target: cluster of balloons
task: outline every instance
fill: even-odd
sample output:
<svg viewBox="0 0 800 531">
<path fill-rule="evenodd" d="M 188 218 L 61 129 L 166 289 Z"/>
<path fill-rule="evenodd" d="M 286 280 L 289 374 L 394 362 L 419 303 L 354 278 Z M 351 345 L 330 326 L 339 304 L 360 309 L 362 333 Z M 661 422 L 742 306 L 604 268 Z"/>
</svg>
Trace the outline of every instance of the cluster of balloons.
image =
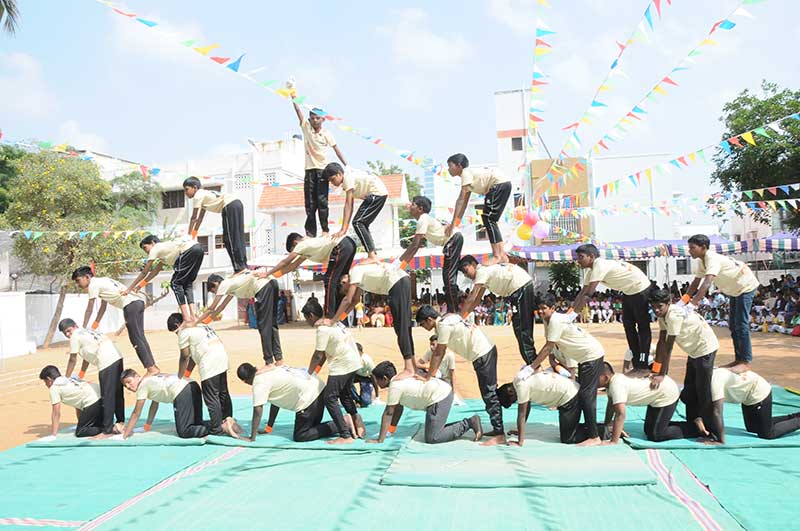
<svg viewBox="0 0 800 531">
<path fill-rule="evenodd" d="M 516 233 L 519 238 L 525 241 L 530 240 L 532 236 L 538 239 L 542 239 L 548 236 L 550 232 L 550 224 L 540 219 L 536 212 L 523 206 L 519 206 L 514 209 L 514 218 L 518 221 L 522 222 L 517 228 Z"/>
</svg>

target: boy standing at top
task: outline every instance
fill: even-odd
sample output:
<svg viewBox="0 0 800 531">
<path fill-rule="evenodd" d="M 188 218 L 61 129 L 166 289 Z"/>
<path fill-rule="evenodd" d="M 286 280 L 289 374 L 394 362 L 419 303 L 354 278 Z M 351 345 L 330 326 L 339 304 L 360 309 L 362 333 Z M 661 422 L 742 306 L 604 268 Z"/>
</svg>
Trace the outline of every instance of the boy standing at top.
<svg viewBox="0 0 800 531">
<path fill-rule="evenodd" d="M 298 104 L 293 101 L 293 105 L 299 121 L 303 135 L 305 151 L 304 199 L 306 215 L 305 230 L 307 236 L 315 237 L 317 233 L 316 216 L 318 211 L 321 230 L 323 234 L 329 233 L 328 218 L 328 180 L 322 176 L 327 163 L 325 151 L 328 147 L 332 148 L 343 165 L 347 164 L 332 134 L 322 127 L 324 120 L 324 113 L 321 109 L 315 108 L 310 111 L 307 120 Z M 296 93 L 292 85 L 292 94 Z"/>
<path fill-rule="evenodd" d="M 471 193 L 485 196 L 483 208 L 481 216 L 490 241 L 493 257 L 490 263 L 504 263 L 510 260 L 504 248 L 502 235 L 499 229 L 498 222 L 505 208 L 512 191 L 512 186 L 510 180 L 498 170 L 486 168 L 473 169 L 469 167 L 469 162 L 466 156 L 459 153 L 447 158 L 448 169 L 451 176 L 461 178 L 461 191 L 454 208 L 452 223 L 446 227 L 445 233 L 449 238 L 454 227 L 459 227 L 467 207 Z"/>
<path fill-rule="evenodd" d="M 648 300 L 651 284 L 646 275 L 635 266 L 625 262 L 600 258 L 598 248 L 592 244 L 583 244 L 576 249 L 577 262 L 580 267 L 588 270 L 583 286 L 570 309 L 578 314 L 587 301 L 595 292 L 601 282 L 609 288 L 623 293 L 623 324 L 629 349 L 634 353 L 633 362 L 634 369 L 647 369 L 648 355 L 652 337 L 651 333 Z"/>
<path fill-rule="evenodd" d="M 384 183 L 377 175 L 363 171 L 351 169 L 346 172 L 339 164 L 334 162 L 327 165 L 322 176 L 334 187 L 342 186 L 346 196 L 341 230 L 333 237 L 344 237 L 347 233 L 352 216 L 352 225 L 370 259 L 375 259 L 377 256 L 373 239 L 369 229 L 370 224 L 375 220 L 384 206 L 388 195 L 388 191 Z M 361 203 L 353 218 L 354 199 L 362 199 Z"/>
<path fill-rule="evenodd" d="M 195 177 L 189 177 L 183 181 L 183 188 L 187 197 L 193 200 L 193 207 L 192 216 L 189 223 L 189 232 L 192 239 L 196 239 L 199 228 L 203 220 L 206 211 L 222 214 L 223 243 L 231 262 L 234 272 L 247 269 L 244 222 L 244 211 L 242 202 L 232 194 L 227 194 L 215 191 L 202 190 L 202 185 L 199 179 Z"/>
<path fill-rule="evenodd" d="M 699 305 L 713 282 L 724 295 L 729 296 L 729 326 L 735 353 L 735 361 L 727 365 L 737 371 L 747 371 L 752 360 L 752 347 L 750 338 L 749 319 L 753 301 L 759 282 L 748 265 L 728 257 L 720 255 L 710 248 L 710 240 L 706 235 L 698 234 L 688 239 L 690 256 L 697 260 L 694 279 L 683 298 L 683 303 L 689 303 L 691 296 L 691 304 L 695 307 Z"/>
</svg>

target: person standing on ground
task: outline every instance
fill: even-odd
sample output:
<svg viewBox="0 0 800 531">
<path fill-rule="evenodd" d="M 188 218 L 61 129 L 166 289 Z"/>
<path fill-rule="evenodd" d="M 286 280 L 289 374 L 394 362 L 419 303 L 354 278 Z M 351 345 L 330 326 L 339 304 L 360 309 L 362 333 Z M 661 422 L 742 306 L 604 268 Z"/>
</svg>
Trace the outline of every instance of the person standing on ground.
<svg viewBox="0 0 800 531">
<path fill-rule="evenodd" d="M 697 308 L 713 282 L 723 294 L 729 296 L 729 326 L 735 353 L 735 360 L 726 366 L 735 371 L 748 371 L 752 360 L 752 348 L 750 336 L 749 319 L 753 301 L 759 282 L 747 264 L 716 253 L 710 246 L 710 240 L 706 235 L 698 234 L 688 239 L 689 251 L 692 258 L 696 259 L 695 277 L 681 301 L 686 304 L 691 304 L 690 309 Z"/>
<path fill-rule="evenodd" d="M 634 265 L 625 262 L 600 258 L 598 248 L 592 244 L 583 244 L 576 249 L 577 263 L 583 269 L 588 270 L 583 286 L 574 301 L 571 310 L 579 313 L 587 301 L 595 292 L 601 282 L 610 289 L 622 292 L 623 324 L 629 349 L 634 353 L 633 364 L 634 369 L 646 370 L 649 350 L 652 338 L 648 300 L 651 284 L 646 275 Z"/>
</svg>

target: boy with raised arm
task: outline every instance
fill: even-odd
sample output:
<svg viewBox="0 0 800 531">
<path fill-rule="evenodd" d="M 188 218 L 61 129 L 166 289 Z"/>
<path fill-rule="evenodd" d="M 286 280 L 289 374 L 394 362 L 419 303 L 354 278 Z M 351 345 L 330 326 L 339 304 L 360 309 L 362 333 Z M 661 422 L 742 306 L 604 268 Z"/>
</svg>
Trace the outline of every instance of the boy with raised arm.
<svg viewBox="0 0 800 531">
<path fill-rule="evenodd" d="M 438 340 L 436 349 L 432 355 L 427 375 L 423 377 L 414 376 L 426 380 L 432 379 L 436 374 L 448 348 L 471 363 L 477 376 L 480 392 L 493 429 L 488 435 L 492 437 L 488 444 L 495 444 L 506 442 L 501 407 L 497 395 L 497 348 L 485 334 L 478 327 L 467 322 L 455 313 L 442 316 L 429 305 L 424 305 L 417 311 L 416 322 L 429 332 L 435 330 Z"/>
<path fill-rule="evenodd" d="M 752 361 L 752 348 L 750 336 L 749 320 L 753 301 L 759 282 L 747 264 L 716 253 L 710 246 L 710 240 L 706 235 L 698 234 L 688 239 L 689 251 L 692 258 L 696 259 L 695 277 L 681 301 L 692 304 L 691 308 L 698 307 L 713 282 L 724 295 L 729 296 L 729 326 L 735 353 L 735 360 L 727 365 L 735 371 L 747 371 Z"/>
<path fill-rule="evenodd" d="M 184 320 L 188 321 L 194 318 L 195 314 L 193 284 L 201 267 L 204 256 L 204 252 L 201 245 L 195 241 L 185 238 L 177 240 L 161 241 L 154 235 L 147 235 L 140 243 L 141 249 L 148 254 L 148 259 L 143 269 L 130 286 L 123 294 L 131 293 L 135 294 L 159 274 L 165 264 L 173 267 L 173 274 L 171 278 L 170 285 L 174 293 Z"/>
<path fill-rule="evenodd" d="M 381 420 L 381 427 L 377 438 L 366 442 L 371 443 L 383 443 L 390 427 L 397 425 L 405 407 L 415 410 L 422 410 L 426 411 L 424 439 L 427 444 L 446 443 L 457 439 L 471 429 L 474 433 L 473 441 L 479 441 L 483 435 L 479 416 L 475 415 L 447 424 L 447 418 L 453 403 L 454 393 L 450 385 L 440 379 L 432 379 L 424 381 L 414 378 L 396 378 L 397 372 L 395 367 L 390 361 L 383 361 L 372 370 L 380 389 L 388 388 L 388 393 L 385 410 Z"/>
<path fill-rule="evenodd" d="M 307 236 L 315 237 L 317 233 L 316 215 L 318 210 L 320 226 L 323 234 L 328 233 L 328 181 L 321 175 L 327 163 L 325 149 L 329 147 L 333 149 L 336 155 L 345 167 L 347 164 L 334 137 L 329 131 L 323 128 L 324 119 L 324 112 L 316 107 L 310 110 L 307 120 L 299 105 L 293 101 L 293 106 L 302 129 L 305 151 L 305 166 L 304 187 L 305 209 L 306 213 L 305 230 Z M 291 94 L 296 94 L 293 81 L 287 84 Z"/>
<path fill-rule="evenodd" d="M 454 227 L 459 227 L 469 202 L 470 195 L 474 193 L 485 196 L 483 208 L 481 216 L 490 241 L 493 257 L 490 263 L 508 263 L 509 258 L 504 248 L 502 236 L 498 224 L 513 189 L 510 180 L 497 169 L 483 168 L 474 169 L 469 167 L 469 161 L 465 155 L 458 153 L 447 158 L 448 170 L 451 176 L 461 178 L 461 191 L 455 205 L 452 222 L 445 229 L 446 235 L 450 236 Z"/>
<path fill-rule="evenodd" d="M 123 370 L 123 362 L 122 357 L 111 340 L 106 336 L 95 331 L 83 328 L 79 328 L 73 320 L 67 318 L 60 321 L 58 326 L 60 331 L 69 339 L 69 358 L 65 374 L 71 375 L 77 363 L 77 358 L 80 354 L 83 361 L 78 377 L 82 380 L 90 363 L 97 368 L 102 402 L 103 420 L 102 426 L 104 433 L 109 434 L 113 432 L 115 416 L 117 422 L 125 422 L 124 399 L 120 383 L 120 376 Z"/>
<path fill-rule="evenodd" d="M 649 350 L 652 337 L 651 333 L 648 300 L 651 284 L 647 277 L 639 268 L 626 262 L 599 258 L 599 251 L 594 244 L 583 244 L 576 249 L 577 263 L 583 269 L 588 270 L 583 286 L 572 305 L 571 311 L 579 313 L 587 301 L 595 292 L 601 282 L 609 288 L 623 293 L 622 303 L 623 309 L 623 324 L 628 346 L 634 354 L 633 363 L 634 369 L 646 370 Z"/>
<path fill-rule="evenodd" d="M 336 426 L 333 421 L 321 422 L 325 408 L 323 393 L 325 384 L 320 378 L 301 369 L 275 365 L 270 363 L 258 369 L 248 363 L 242 363 L 237 370 L 237 376 L 245 383 L 252 386 L 253 402 L 253 414 L 250 437 L 245 440 L 255 441 L 263 414 L 264 404 L 270 403 L 270 410 L 265 433 L 271 433 L 279 410 L 284 409 L 295 412 L 293 438 L 294 442 L 308 442 L 329 437 L 336 433 Z"/>
<path fill-rule="evenodd" d="M 363 366 L 353 336 L 339 323 L 328 326 L 323 321 L 322 309 L 317 302 L 308 301 L 301 312 L 309 325 L 316 328 L 315 351 L 309 364 L 308 374 L 316 374 L 327 360 L 330 364 L 327 383 L 323 392 L 323 402 L 336 427 L 339 437 L 328 442 L 332 444 L 348 444 L 354 442 L 354 436 L 363 436 L 364 428 L 351 393 L 351 389 L 356 373 Z M 354 435 L 341 413 L 340 403 L 352 418 L 358 432 Z"/>
<path fill-rule="evenodd" d="M 108 304 L 123 310 L 125 324 L 130 342 L 143 365 L 149 374 L 156 374 L 161 372 L 155 362 L 151 349 L 144 332 L 144 317 L 145 303 L 143 298 L 138 294 L 122 295 L 126 289 L 124 285 L 113 279 L 106 277 L 96 277 L 90 267 L 85 266 L 77 269 L 72 273 L 72 279 L 79 288 L 88 292 L 88 301 L 83 323 L 83 328 L 87 328 L 97 299 L 101 300 L 100 307 L 91 326 L 91 330 L 96 330 L 105 313 Z"/>
<path fill-rule="evenodd" d="M 426 240 L 434 245 L 441 246 L 444 259 L 442 270 L 442 276 L 444 287 L 444 297 L 449 311 L 457 312 L 460 291 L 457 282 L 458 267 L 461 251 L 463 247 L 463 236 L 460 232 L 456 232 L 449 236 L 445 232 L 445 224 L 430 215 L 432 205 L 429 198 L 422 196 L 415 196 L 409 207 L 409 212 L 416 221 L 416 230 L 413 238 L 409 245 L 400 257 L 392 264 L 396 267 L 405 268 Z"/>
<path fill-rule="evenodd" d="M 341 301 L 341 297 L 339 288 L 343 275 L 347 274 L 352 264 L 356 251 L 355 241 L 351 237 L 346 236 L 340 239 L 325 235 L 318 237 L 303 237 L 297 233 L 291 233 L 287 236 L 286 249 L 289 254 L 278 263 L 275 267 L 264 272 L 254 273 L 263 279 L 271 276 L 276 279 L 295 270 L 305 261 L 309 260 L 322 264 L 327 263 L 325 284 L 324 317 L 333 317 Z"/>
<path fill-rule="evenodd" d="M 127 369 L 122 376 L 121 383 L 127 389 L 136 394 L 136 404 L 123 432 L 123 440 L 131 436 L 143 410 L 146 399 L 150 400 L 151 404 L 146 421 L 143 428 L 145 432 L 150 431 L 160 403 L 172 404 L 177 435 L 181 438 L 200 438 L 206 436 L 209 432 L 207 423 L 203 421 L 202 394 L 199 385 L 194 380 L 184 380 L 175 375 L 158 374 L 141 376 L 133 369 Z"/>
<path fill-rule="evenodd" d="M 468 278 L 473 281 L 473 288 L 461 309 L 461 314 L 465 319 L 473 309 L 481 303 L 486 289 L 510 302 L 518 310 L 513 313 L 512 320 L 513 330 L 517 341 L 520 354 L 526 364 L 530 364 L 536 356 L 536 351 L 533 338 L 534 328 L 535 295 L 533 280 L 526 270 L 514 264 L 496 264 L 485 266 L 480 265 L 472 255 L 466 255 L 459 261 L 459 270 Z"/>
<path fill-rule="evenodd" d="M 535 371 L 545 359 L 551 356 L 550 363 L 554 368 L 557 364 L 553 349 L 558 348 L 564 357 L 575 361 L 578 365 L 578 400 L 587 432 L 587 438 L 580 445 L 587 446 L 602 444 L 596 422 L 596 404 L 598 380 L 602 367 L 604 355 L 603 347 L 594 337 L 574 323 L 564 314 L 556 313 L 557 302 L 553 294 L 547 294 L 539 305 L 539 313 L 544 322 L 546 343 L 530 365 Z"/>
<path fill-rule="evenodd" d="M 199 179 L 195 177 L 189 177 L 183 181 L 183 187 L 186 197 L 193 200 L 193 207 L 192 216 L 189 223 L 189 232 L 192 239 L 196 239 L 206 211 L 220 213 L 222 218 L 223 243 L 235 273 L 247 268 L 244 221 L 244 210 L 242 202 L 232 194 L 208 190 L 202 190 L 202 185 Z"/>
<path fill-rule="evenodd" d="M 214 299 L 204 313 L 197 317 L 197 321 L 208 325 L 216 314 L 221 313 L 234 297 L 241 299 L 255 299 L 254 305 L 259 333 L 261 338 L 262 354 L 266 364 L 275 362 L 280 366 L 283 362 L 278 326 L 278 284 L 276 280 L 269 277 L 261 278 L 251 271 L 243 271 L 223 279 L 220 275 L 212 274 L 207 280 L 207 290 L 215 295 Z"/>
<path fill-rule="evenodd" d="M 719 346 L 718 339 L 706 321 L 697 312 L 687 312 L 685 308 L 673 303 L 671 293 L 666 290 L 656 290 L 649 297 L 654 312 L 657 317 L 660 331 L 656 351 L 656 355 L 652 370 L 655 374 L 652 378 L 652 386 L 657 387 L 668 373 L 673 348 L 676 343 L 688 354 L 682 395 L 682 399 L 686 405 L 686 416 L 689 421 L 697 423 L 699 418 L 708 424 L 711 413 L 711 385 L 714 362 Z"/>
<path fill-rule="evenodd" d="M 209 434 L 216 435 L 226 433 L 235 438 L 238 426 L 232 416 L 232 403 L 227 384 L 228 355 L 221 341 L 214 330 L 206 325 L 201 325 L 190 327 L 185 326 L 181 313 L 173 313 L 168 317 L 167 324 L 168 330 L 177 334 L 180 351 L 178 374 L 188 379 L 195 365 L 198 365 L 201 382 L 202 397 L 210 415 Z"/>
<path fill-rule="evenodd" d="M 78 421 L 75 433 L 75 437 L 92 437 L 103 433 L 103 411 L 99 385 L 70 378 L 63 377 L 56 366 L 48 365 L 41 370 L 39 376 L 49 390 L 50 402 L 52 406 L 50 434 L 40 440 L 47 441 L 54 440 L 60 428 L 61 403 L 75 408 L 78 415 Z M 120 425 L 114 425 L 118 429 Z"/>
<path fill-rule="evenodd" d="M 359 170 L 350 169 L 346 172 L 338 163 L 333 162 L 327 165 L 322 175 L 334 187 L 342 186 L 346 196 L 341 230 L 334 235 L 334 237 L 344 237 L 347 233 L 352 218 L 352 225 L 370 259 L 374 260 L 377 256 L 373 239 L 369 227 L 375 220 L 384 206 L 389 193 L 382 180 L 375 174 Z M 354 198 L 363 200 L 353 218 Z"/>
</svg>

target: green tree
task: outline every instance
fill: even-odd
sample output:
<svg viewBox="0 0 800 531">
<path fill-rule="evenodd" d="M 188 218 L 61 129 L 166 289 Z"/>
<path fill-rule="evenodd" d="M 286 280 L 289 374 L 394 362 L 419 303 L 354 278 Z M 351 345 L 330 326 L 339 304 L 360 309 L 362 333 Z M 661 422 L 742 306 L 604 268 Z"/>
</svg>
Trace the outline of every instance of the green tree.
<svg viewBox="0 0 800 531">
<path fill-rule="evenodd" d="M 0 21 L 2 21 L 3 29 L 8 33 L 13 35 L 18 27 L 20 15 L 17 0 L 0 0 Z"/>
<path fill-rule="evenodd" d="M 407 193 L 409 200 L 415 196 L 421 194 L 422 188 L 418 181 L 409 174 L 404 172 L 401 167 L 395 164 L 388 166 L 382 161 L 367 161 L 367 164 L 373 173 L 380 175 L 402 174 L 406 180 Z M 407 248 L 416 230 L 416 225 L 407 207 L 404 206 L 398 209 L 398 214 L 400 222 L 399 235 L 401 248 Z"/>
<path fill-rule="evenodd" d="M 729 156 L 722 150 L 713 158 L 718 167 L 711 176 L 728 192 L 770 187 L 798 182 L 800 175 L 800 121 L 788 120 L 780 124 L 783 134 L 770 129 L 765 131 L 771 138 L 757 137 L 757 145 L 742 149 L 734 148 Z M 748 131 L 790 114 L 800 112 L 800 90 L 780 89 L 777 84 L 764 81 L 759 94 L 745 90 L 723 107 L 722 121 L 726 128 L 723 139 Z M 769 211 L 749 211 L 756 221 L 769 222 L 770 216 Z M 800 228 L 800 214 L 793 212 L 788 216 L 787 223 L 794 228 Z M 800 196 L 796 193 L 789 196 L 781 194 L 780 198 Z M 734 208 L 738 213 L 742 213 L 737 204 Z"/>
<path fill-rule="evenodd" d="M 66 157 L 50 152 L 28 154 L 14 163 L 18 173 L 10 181 L 10 205 L 0 221 L 5 228 L 12 230 L 31 230 L 31 237 L 19 235 L 15 238 L 13 252 L 22 262 L 26 271 L 38 276 L 53 276 L 59 289 L 59 299 L 44 345 L 49 346 L 62 310 L 67 291 L 70 286 L 69 275 L 75 268 L 95 261 L 98 275 L 116 276 L 135 269 L 141 258 L 141 253 L 137 246 L 138 232 L 115 239 L 110 231 L 132 231 L 135 227 L 128 219 L 114 217 L 111 185 L 102 179 L 94 163 Z"/>
<path fill-rule="evenodd" d="M 550 264 L 549 271 L 549 277 L 552 290 L 557 294 L 562 294 L 568 291 L 572 291 L 580 287 L 580 274 L 578 266 L 573 261 L 567 261 L 563 262 L 554 262 Z"/>
<path fill-rule="evenodd" d="M 111 182 L 111 203 L 115 218 L 127 219 L 135 226 L 141 227 L 150 225 L 155 221 L 161 195 L 163 190 L 159 184 L 151 179 L 144 181 L 141 172 L 132 172 L 115 178 Z"/>
<path fill-rule="evenodd" d="M 17 175 L 17 170 L 14 161 L 23 157 L 27 153 L 19 148 L 11 146 L 4 145 L 0 147 L 0 213 L 4 213 L 7 208 L 10 200 L 8 186 L 11 179 Z"/>
</svg>

